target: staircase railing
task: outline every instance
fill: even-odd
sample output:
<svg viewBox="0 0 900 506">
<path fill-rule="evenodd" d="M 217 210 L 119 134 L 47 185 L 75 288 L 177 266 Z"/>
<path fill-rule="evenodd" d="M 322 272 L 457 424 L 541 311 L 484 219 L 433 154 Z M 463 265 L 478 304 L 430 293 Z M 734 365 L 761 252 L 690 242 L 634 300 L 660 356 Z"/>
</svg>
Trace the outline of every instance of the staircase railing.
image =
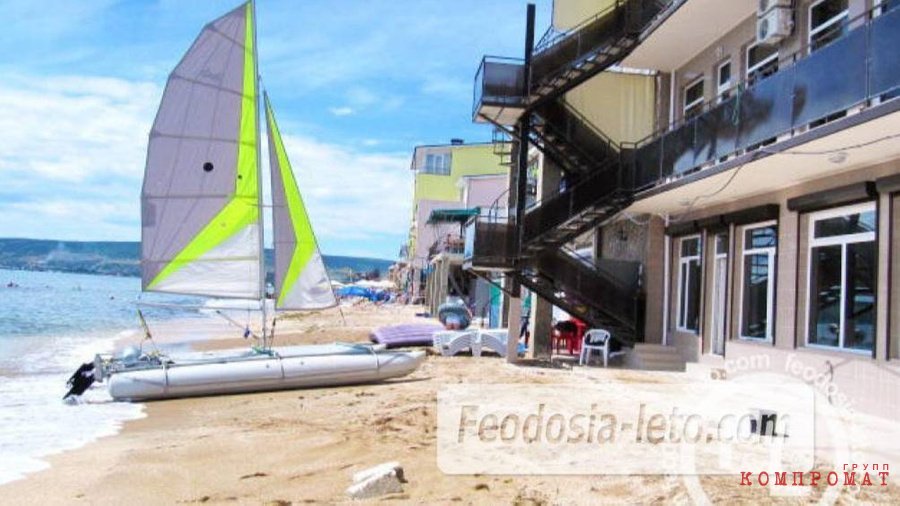
<svg viewBox="0 0 900 506">
<path fill-rule="evenodd" d="M 585 72 L 575 81 L 580 82 L 622 59 L 629 53 L 637 39 L 658 17 L 670 8 L 681 4 L 685 0 L 619 0 L 564 32 L 548 32 L 541 40 L 535 50 L 532 66 L 532 89 L 527 91 L 528 95 L 537 90 L 559 79 L 566 82 L 565 75 L 588 64 L 590 60 L 607 49 L 608 60 L 592 62 L 593 68 Z M 555 97 L 572 87 L 573 83 L 568 83 L 551 96 Z M 618 48 L 617 52 L 612 52 L 612 48 Z"/>
<path fill-rule="evenodd" d="M 620 146 L 594 125 L 583 115 L 563 100 L 546 104 L 536 111 L 542 122 L 537 131 L 537 135 L 543 142 L 552 144 L 556 142 L 556 138 L 562 139 L 568 148 L 574 152 L 581 161 L 581 166 L 587 166 L 589 170 L 600 166 L 607 160 L 618 157 Z M 573 172 L 584 172 L 575 167 Z"/>
</svg>

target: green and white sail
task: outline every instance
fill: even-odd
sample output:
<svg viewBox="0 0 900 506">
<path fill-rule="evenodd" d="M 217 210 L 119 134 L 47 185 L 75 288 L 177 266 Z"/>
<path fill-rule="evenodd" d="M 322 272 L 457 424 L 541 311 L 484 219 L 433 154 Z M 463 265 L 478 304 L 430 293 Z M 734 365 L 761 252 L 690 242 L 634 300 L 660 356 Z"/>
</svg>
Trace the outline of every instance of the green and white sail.
<svg viewBox="0 0 900 506">
<path fill-rule="evenodd" d="M 260 299 L 262 295 L 262 235 L 260 204 L 258 96 L 253 8 L 248 2 L 205 26 L 191 47 L 170 75 L 150 135 L 142 196 L 142 281 L 144 290 L 221 297 Z"/>
<path fill-rule="evenodd" d="M 335 306 L 336 301 L 303 200 L 300 193 L 267 94 L 265 104 L 272 188 L 274 232 L 276 309 L 290 309 L 297 310 L 320 309 Z"/>
</svg>

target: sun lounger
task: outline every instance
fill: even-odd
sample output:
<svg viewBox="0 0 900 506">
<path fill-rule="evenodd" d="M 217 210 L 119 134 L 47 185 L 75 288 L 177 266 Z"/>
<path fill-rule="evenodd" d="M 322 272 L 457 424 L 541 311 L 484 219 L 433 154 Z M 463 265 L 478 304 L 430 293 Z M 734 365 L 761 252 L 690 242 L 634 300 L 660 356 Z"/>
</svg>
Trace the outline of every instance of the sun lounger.
<svg viewBox="0 0 900 506">
<path fill-rule="evenodd" d="M 507 356 L 508 329 L 480 329 L 478 332 L 478 336 L 482 349 L 487 349 L 492 351 L 503 357 Z"/>
<path fill-rule="evenodd" d="M 443 356 L 452 356 L 460 353 L 466 350 L 471 350 L 473 356 L 480 356 L 481 352 L 481 347 L 480 342 L 477 338 L 477 330 L 449 330 L 434 333 L 433 344 Z"/>
</svg>

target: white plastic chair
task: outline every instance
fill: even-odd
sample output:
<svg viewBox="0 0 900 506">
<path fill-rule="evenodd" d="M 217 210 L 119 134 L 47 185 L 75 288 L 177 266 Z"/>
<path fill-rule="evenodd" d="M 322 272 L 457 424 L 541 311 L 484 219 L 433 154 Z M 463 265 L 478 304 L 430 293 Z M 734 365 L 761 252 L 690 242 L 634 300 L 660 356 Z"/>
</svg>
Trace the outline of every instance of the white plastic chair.
<svg viewBox="0 0 900 506">
<path fill-rule="evenodd" d="M 589 364 L 591 352 L 596 350 L 602 352 L 603 356 L 603 363 L 604 367 L 608 367 L 610 333 L 602 329 L 590 329 L 584 334 L 582 347 L 579 358 L 579 365 L 585 365 Z"/>
</svg>

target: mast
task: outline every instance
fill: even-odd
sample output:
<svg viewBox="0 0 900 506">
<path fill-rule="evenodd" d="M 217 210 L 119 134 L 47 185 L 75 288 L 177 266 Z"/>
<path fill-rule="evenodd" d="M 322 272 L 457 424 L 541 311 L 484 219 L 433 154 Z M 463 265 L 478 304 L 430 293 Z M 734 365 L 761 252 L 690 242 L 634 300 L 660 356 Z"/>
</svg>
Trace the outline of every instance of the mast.
<svg viewBox="0 0 900 506">
<path fill-rule="evenodd" d="M 260 98 L 261 80 L 258 68 L 257 17 L 255 0 L 249 0 L 252 19 L 249 26 L 253 31 L 253 53 L 254 77 L 257 89 L 256 97 L 256 146 L 257 168 L 259 235 L 259 250 L 260 254 L 259 261 L 259 288 L 262 317 L 262 331 L 263 349 L 269 349 L 269 340 L 267 323 L 266 282 L 264 229 L 265 225 L 263 198 L 263 187 L 262 183 L 263 177 L 261 165 L 260 110 L 259 104 Z"/>
</svg>

